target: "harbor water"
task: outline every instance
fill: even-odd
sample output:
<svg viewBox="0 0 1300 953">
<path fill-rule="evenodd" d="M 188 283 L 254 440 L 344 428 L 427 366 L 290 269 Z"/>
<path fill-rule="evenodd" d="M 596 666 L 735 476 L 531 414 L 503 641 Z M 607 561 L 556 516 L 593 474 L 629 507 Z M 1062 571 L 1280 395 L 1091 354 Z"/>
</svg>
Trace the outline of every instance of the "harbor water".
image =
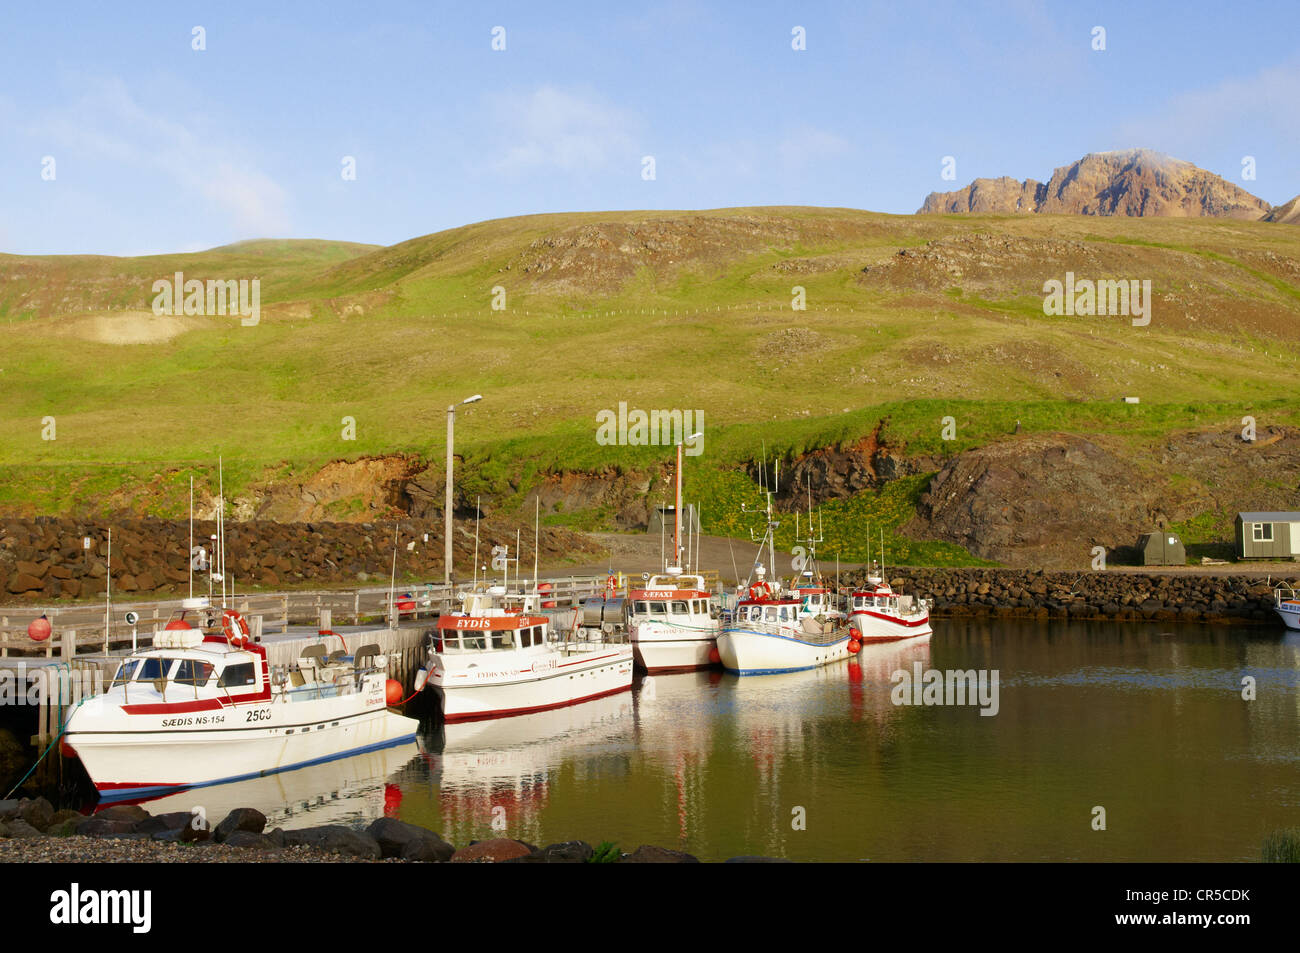
<svg viewBox="0 0 1300 953">
<path fill-rule="evenodd" d="M 152 812 L 199 809 L 216 820 L 232 807 L 252 806 L 268 814 L 268 828 L 366 823 L 385 813 L 438 831 L 455 846 L 494 837 L 513 837 L 538 845 L 573 839 L 616 842 L 625 851 L 646 843 L 684 850 L 706 861 L 761 854 L 805 861 L 1230 861 L 1259 859 L 1261 840 L 1273 829 L 1300 825 L 1300 637 L 1273 628 L 1159 624 L 937 620 L 931 641 L 866 647 L 858 658 L 798 674 L 740 677 L 714 671 L 639 678 L 631 692 L 536 715 L 424 729 L 419 743 L 246 782 L 184 792 L 144 805 Z M 898 682 L 930 670 L 984 673 L 986 694 L 959 704 L 932 704 Z"/>
</svg>

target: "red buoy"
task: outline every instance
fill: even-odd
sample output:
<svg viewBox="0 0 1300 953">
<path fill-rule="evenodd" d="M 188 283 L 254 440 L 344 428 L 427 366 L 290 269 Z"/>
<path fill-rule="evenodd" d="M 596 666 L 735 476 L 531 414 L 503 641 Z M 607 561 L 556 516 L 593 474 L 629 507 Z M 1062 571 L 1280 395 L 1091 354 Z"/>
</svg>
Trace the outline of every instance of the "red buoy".
<svg viewBox="0 0 1300 953">
<path fill-rule="evenodd" d="M 403 593 L 397 604 L 398 610 L 402 612 L 407 612 L 414 611 L 416 607 L 415 602 L 409 593 Z"/>
<path fill-rule="evenodd" d="M 850 640 L 847 647 L 850 654 L 857 654 L 860 650 L 860 643 L 856 640 Z"/>
<path fill-rule="evenodd" d="M 711 664 L 721 664 L 721 658 L 716 645 L 710 648 L 708 657 Z"/>
<path fill-rule="evenodd" d="M 386 682 L 385 694 L 387 706 L 396 706 L 404 699 L 404 691 L 401 683 L 393 679 L 388 679 Z"/>
<path fill-rule="evenodd" d="M 42 642 L 46 640 L 50 637 L 53 627 L 44 613 L 42 616 L 31 621 L 26 629 L 29 636 L 33 641 Z"/>
<path fill-rule="evenodd" d="M 165 626 L 165 631 L 186 630 L 190 630 L 194 627 L 190 623 L 183 619 L 171 619 Z"/>
</svg>

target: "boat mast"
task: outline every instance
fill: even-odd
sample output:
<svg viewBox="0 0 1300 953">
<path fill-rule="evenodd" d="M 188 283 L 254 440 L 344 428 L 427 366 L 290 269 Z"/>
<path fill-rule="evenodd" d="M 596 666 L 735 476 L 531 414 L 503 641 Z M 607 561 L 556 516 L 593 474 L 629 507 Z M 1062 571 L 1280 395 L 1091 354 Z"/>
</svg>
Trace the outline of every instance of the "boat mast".
<svg viewBox="0 0 1300 953">
<path fill-rule="evenodd" d="M 675 478 L 676 494 L 675 506 L 674 565 L 680 567 L 682 551 L 681 544 L 681 537 L 682 523 L 681 518 L 682 496 L 682 445 L 679 441 L 677 445 L 677 461 Z"/>
<path fill-rule="evenodd" d="M 481 514 L 481 494 L 476 497 L 476 522 L 475 539 L 474 562 L 474 588 L 477 589 L 477 582 L 479 541 L 479 533 Z"/>
<path fill-rule="evenodd" d="M 108 551 L 106 565 L 106 601 L 104 647 L 104 654 L 107 655 L 109 651 L 109 645 L 111 614 L 111 546 L 112 530 L 110 525 L 108 532 Z"/>
<path fill-rule="evenodd" d="M 194 525 L 193 514 L 193 474 L 190 475 L 189 502 L 189 599 L 193 598 Z"/>
</svg>

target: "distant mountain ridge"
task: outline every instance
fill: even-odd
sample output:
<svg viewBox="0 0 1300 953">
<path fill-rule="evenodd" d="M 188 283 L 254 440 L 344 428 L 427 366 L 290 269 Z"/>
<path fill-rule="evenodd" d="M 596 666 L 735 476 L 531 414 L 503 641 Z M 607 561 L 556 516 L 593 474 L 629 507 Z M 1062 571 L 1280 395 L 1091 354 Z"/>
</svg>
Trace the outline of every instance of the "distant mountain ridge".
<svg viewBox="0 0 1300 953">
<path fill-rule="evenodd" d="M 1026 213 L 1145 217 L 1208 217 L 1300 223 L 1296 200 L 1278 208 L 1287 210 L 1281 218 L 1270 217 L 1278 210 L 1242 188 L 1192 164 L 1145 148 L 1113 152 L 1091 153 L 1070 165 L 1056 168 L 1049 181 L 977 178 L 967 188 L 949 192 L 931 192 L 917 214 L 1017 214 Z"/>
</svg>

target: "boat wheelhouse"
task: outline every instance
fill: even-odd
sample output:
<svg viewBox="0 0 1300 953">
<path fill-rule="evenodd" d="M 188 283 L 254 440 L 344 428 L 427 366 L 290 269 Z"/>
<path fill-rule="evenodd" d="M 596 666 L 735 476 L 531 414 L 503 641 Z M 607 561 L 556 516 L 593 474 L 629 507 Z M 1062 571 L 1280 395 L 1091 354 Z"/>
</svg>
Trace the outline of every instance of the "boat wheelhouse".
<svg viewBox="0 0 1300 953">
<path fill-rule="evenodd" d="M 851 592 L 849 622 L 858 635 L 859 641 L 865 644 L 931 636 L 933 632 L 929 622 L 929 605 L 926 600 L 896 593 L 882 577 L 873 575 L 868 577 L 867 586 Z"/>
<path fill-rule="evenodd" d="M 462 594 L 462 611 L 440 616 L 430 638 L 425 686 L 436 695 L 445 722 L 512 716 L 563 706 L 631 689 L 633 654 L 630 643 L 608 639 L 567 639 L 556 635 L 547 616 L 540 614 L 538 593 L 508 594 L 502 585 L 475 589 Z"/>
<path fill-rule="evenodd" d="M 63 738 L 65 752 L 80 759 L 102 799 L 147 798 L 186 788 L 247 779 L 413 741 L 419 723 L 387 710 L 386 659 L 374 644 L 360 647 L 353 656 L 327 655 L 322 644 L 309 645 L 292 670 L 269 669 L 265 647 L 250 640 L 247 622 L 234 610 L 212 608 L 206 599 L 187 599 L 149 648 L 134 652 L 120 664 L 108 691 L 82 702 L 70 717 Z"/>
<path fill-rule="evenodd" d="M 630 612 L 629 625 L 636 663 L 648 673 L 693 670 L 711 665 L 720 625 L 703 575 L 683 573 L 671 570 L 667 573 L 651 576 L 642 589 L 632 589 L 629 593 Z"/>
</svg>

